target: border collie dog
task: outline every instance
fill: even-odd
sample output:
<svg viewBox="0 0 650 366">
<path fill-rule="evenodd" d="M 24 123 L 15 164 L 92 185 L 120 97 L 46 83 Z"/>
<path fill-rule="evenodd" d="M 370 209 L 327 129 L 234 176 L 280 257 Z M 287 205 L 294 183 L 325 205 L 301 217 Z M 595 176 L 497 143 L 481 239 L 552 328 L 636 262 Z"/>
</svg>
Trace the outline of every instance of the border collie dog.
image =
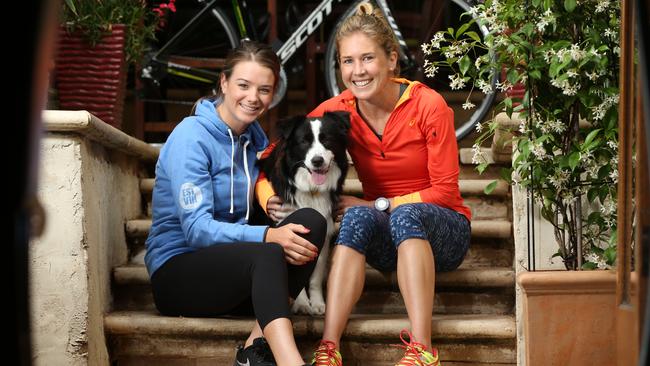
<svg viewBox="0 0 650 366">
<path fill-rule="evenodd" d="M 279 140 L 269 156 L 260 160 L 261 168 L 268 178 L 277 194 L 288 204 L 296 208 L 311 207 L 323 215 L 327 221 L 327 232 L 324 246 L 318 259 L 307 289 L 303 290 L 294 303 L 292 311 L 296 313 L 308 313 L 314 315 L 322 315 L 325 311 L 325 304 L 322 287 L 323 281 L 326 277 L 327 265 L 329 254 L 329 245 L 335 229 L 333 215 L 349 167 L 346 152 L 348 131 L 350 127 L 349 112 L 327 112 L 321 117 L 308 118 L 301 116 L 286 119 L 278 123 Z"/>
</svg>

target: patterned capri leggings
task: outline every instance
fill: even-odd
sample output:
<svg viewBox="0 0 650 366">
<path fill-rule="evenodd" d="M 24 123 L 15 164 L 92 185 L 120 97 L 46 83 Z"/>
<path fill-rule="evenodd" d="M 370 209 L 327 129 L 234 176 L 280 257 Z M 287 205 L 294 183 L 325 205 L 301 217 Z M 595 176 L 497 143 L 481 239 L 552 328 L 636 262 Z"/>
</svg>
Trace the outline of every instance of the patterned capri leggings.
<svg viewBox="0 0 650 366">
<path fill-rule="evenodd" d="M 391 213 L 382 212 L 375 209 L 361 206 L 350 207 L 343 216 L 336 245 L 343 245 L 351 248 L 366 256 L 366 262 L 378 270 L 386 272 L 397 270 L 397 248 L 404 240 L 414 238 L 426 240 L 430 243 L 434 255 L 436 271 L 449 271 L 458 267 L 462 262 L 469 247 L 471 232 L 470 222 L 465 216 L 453 210 L 428 203 L 401 204 Z"/>
</svg>

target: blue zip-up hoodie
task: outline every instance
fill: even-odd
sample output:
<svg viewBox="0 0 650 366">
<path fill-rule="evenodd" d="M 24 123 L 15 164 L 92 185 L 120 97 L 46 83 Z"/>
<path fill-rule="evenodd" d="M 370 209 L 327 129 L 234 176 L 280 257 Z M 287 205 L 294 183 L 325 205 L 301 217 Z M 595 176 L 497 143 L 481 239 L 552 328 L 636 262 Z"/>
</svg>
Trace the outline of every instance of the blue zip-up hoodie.
<svg viewBox="0 0 650 366">
<path fill-rule="evenodd" d="M 153 193 L 153 222 L 147 240 L 145 262 L 150 276 L 169 259 L 176 255 L 220 243 L 245 242 L 263 242 L 267 226 L 248 226 L 248 219 L 252 209 L 253 188 L 259 174 L 259 169 L 256 164 L 256 154 L 268 146 L 268 140 L 258 122 L 254 122 L 239 136 L 235 136 L 217 113 L 216 108 L 220 101 L 202 100 L 197 107 L 195 115 L 185 118 L 173 131 L 161 150 L 156 167 L 156 178 Z"/>
</svg>

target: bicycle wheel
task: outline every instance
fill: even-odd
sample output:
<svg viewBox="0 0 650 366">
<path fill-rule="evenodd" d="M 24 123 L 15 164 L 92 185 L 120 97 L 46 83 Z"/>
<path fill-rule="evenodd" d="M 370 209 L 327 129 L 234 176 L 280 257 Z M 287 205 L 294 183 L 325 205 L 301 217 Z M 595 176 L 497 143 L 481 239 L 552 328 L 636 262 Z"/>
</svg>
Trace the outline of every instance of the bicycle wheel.
<svg viewBox="0 0 650 366">
<path fill-rule="evenodd" d="M 239 32 L 223 9 L 213 6 L 209 8 L 194 1 L 190 2 L 177 2 L 177 12 L 170 18 L 164 33 L 158 35 L 160 44 L 143 69 L 142 78 L 146 87 L 142 101 L 163 105 L 163 115 L 154 119 L 171 120 L 187 114 L 194 103 L 199 97 L 214 93 L 218 83 L 218 77 L 228 52 L 239 45 Z"/>
<path fill-rule="evenodd" d="M 401 65 L 402 71 L 401 76 L 411 80 L 417 80 L 427 85 L 441 94 L 455 113 L 455 126 L 457 141 L 470 134 L 478 122 L 482 122 L 492 106 L 495 97 L 494 93 L 487 95 L 477 92 L 472 93 L 472 102 L 477 106 L 474 111 L 463 110 L 462 105 L 469 90 L 469 86 L 461 90 L 451 90 L 449 86 L 449 72 L 441 71 L 433 78 L 426 78 L 423 71 L 424 57 L 419 45 L 430 40 L 433 35 L 440 30 L 445 30 L 452 26 L 456 30 L 464 21 L 460 21 L 460 15 L 470 9 L 470 5 L 462 0 L 446 0 L 436 9 L 432 9 L 431 16 L 428 20 L 431 25 L 427 32 L 422 32 L 418 34 L 405 32 L 410 28 L 421 27 L 423 24 L 409 24 L 414 18 L 402 17 L 398 16 L 393 12 L 395 20 L 408 46 L 409 58 L 416 61 L 414 67 L 408 67 L 408 65 Z M 325 81 L 327 90 L 330 96 L 338 95 L 345 87 L 341 80 L 337 59 L 336 40 L 336 33 L 345 20 L 354 14 L 358 4 L 365 0 L 357 0 L 342 14 L 329 38 L 326 49 L 325 58 Z M 488 29 L 474 24 L 474 30 L 483 37 L 487 36 Z M 498 79 L 495 72 L 495 76 L 492 80 L 493 91 Z"/>
</svg>

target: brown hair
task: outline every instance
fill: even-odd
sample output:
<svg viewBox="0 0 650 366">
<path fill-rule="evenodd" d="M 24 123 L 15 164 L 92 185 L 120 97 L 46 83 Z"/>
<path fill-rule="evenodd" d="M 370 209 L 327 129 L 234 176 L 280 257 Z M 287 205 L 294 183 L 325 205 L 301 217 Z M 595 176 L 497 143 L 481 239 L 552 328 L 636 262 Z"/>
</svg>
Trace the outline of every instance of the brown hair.
<svg viewBox="0 0 650 366">
<path fill-rule="evenodd" d="M 223 93 L 220 86 L 221 79 L 224 75 L 226 79 L 230 78 L 236 65 L 242 62 L 251 61 L 255 62 L 271 70 L 274 76 L 274 82 L 273 89 L 275 93 L 280 77 L 281 63 L 279 58 L 269 45 L 261 43 L 255 41 L 245 40 L 240 45 L 229 52 L 217 83 L 216 94 L 200 98 L 194 105 L 190 114 L 194 114 L 197 106 L 203 100 L 207 99 L 212 100 L 216 100 L 222 97 Z"/>
<path fill-rule="evenodd" d="M 336 35 L 337 53 L 337 59 L 341 58 L 338 50 L 342 39 L 355 33 L 360 32 L 378 44 L 388 56 L 394 51 L 399 55 L 399 44 L 395 35 L 380 9 L 373 7 L 369 2 L 364 2 L 358 5 L 358 6 L 355 14 L 345 20 L 338 30 Z M 399 62 L 397 62 L 396 67 L 393 71 L 394 76 L 399 76 L 400 70 Z"/>
</svg>

